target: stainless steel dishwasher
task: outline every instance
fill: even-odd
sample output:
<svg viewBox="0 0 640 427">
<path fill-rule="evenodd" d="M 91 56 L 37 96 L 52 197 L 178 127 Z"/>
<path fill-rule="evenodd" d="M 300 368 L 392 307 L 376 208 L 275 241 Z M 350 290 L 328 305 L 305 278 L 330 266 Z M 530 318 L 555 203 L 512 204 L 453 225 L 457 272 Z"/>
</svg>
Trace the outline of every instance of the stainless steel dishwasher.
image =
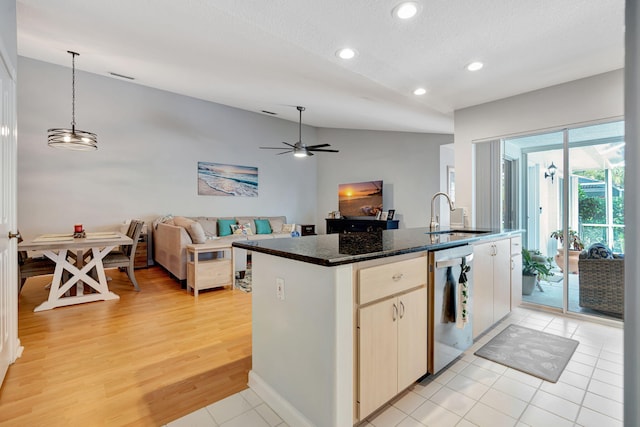
<svg viewBox="0 0 640 427">
<path fill-rule="evenodd" d="M 429 345 L 428 372 L 435 374 L 446 366 L 473 344 L 472 326 L 473 312 L 473 287 L 471 270 L 473 257 L 473 246 L 465 245 L 452 248 L 429 252 L 429 287 L 428 292 L 429 312 L 428 339 Z M 462 305 L 460 278 L 463 268 L 466 272 L 467 303 Z M 467 317 L 466 323 L 460 319 L 463 308 L 466 309 Z"/>
</svg>

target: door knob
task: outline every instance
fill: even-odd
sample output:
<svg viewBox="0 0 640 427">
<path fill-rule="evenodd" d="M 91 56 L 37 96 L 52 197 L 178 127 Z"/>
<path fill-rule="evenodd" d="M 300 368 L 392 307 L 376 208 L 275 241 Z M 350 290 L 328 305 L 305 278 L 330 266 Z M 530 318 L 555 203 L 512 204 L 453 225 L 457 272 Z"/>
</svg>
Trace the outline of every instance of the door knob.
<svg viewBox="0 0 640 427">
<path fill-rule="evenodd" d="M 15 233 L 9 232 L 8 234 L 8 238 L 20 238 L 21 236 L 19 232 Z"/>
</svg>

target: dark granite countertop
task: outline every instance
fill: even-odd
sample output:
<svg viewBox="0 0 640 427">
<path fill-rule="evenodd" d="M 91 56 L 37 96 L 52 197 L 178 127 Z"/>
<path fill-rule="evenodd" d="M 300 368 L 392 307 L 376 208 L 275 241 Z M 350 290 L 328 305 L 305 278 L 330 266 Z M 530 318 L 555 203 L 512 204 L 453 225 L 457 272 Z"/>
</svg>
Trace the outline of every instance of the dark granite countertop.
<svg viewBox="0 0 640 427">
<path fill-rule="evenodd" d="M 520 231 L 514 230 L 497 230 L 477 229 L 455 230 L 440 230 L 440 234 L 430 233 L 427 227 L 369 232 L 359 232 L 344 234 L 332 234 L 291 238 L 281 238 L 250 241 L 234 241 L 232 246 L 240 248 L 324 266 L 333 266 L 421 251 L 431 251 L 469 244 L 480 240 L 502 236 L 506 237 Z"/>
</svg>

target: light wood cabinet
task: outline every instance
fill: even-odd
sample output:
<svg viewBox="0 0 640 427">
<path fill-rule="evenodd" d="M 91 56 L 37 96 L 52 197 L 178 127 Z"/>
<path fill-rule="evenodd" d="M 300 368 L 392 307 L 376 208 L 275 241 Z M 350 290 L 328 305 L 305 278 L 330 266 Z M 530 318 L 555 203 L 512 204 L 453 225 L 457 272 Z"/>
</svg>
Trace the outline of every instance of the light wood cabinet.
<svg viewBox="0 0 640 427">
<path fill-rule="evenodd" d="M 426 373 L 427 369 L 427 288 L 424 287 L 398 297 L 399 305 L 398 338 L 398 392 L 402 391 Z"/>
<path fill-rule="evenodd" d="M 472 321 L 474 339 L 511 311 L 511 243 L 510 238 L 478 243 L 474 245 L 473 284 L 473 306 Z"/>
<path fill-rule="evenodd" d="M 372 412 L 397 394 L 398 344 L 397 302 L 397 297 L 379 302 L 359 310 L 359 391 L 359 410 L 361 418 Z"/>
<path fill-rule="evenodd" d="M 190 288 L 194 290 L 194 294 L 197 298 L 199 289 L 200 290 L 229 285 L 233 287 L 234 276 L 233 250 L 229 244 L 224 245 L 216 244 L 189 244 L 187 247 L 187 290 L 189 293 Z"/>
<path fill-rule="evenodd" d="M 427 372 L 427 292 L 426 285 L 427 263 L 424 257 L 359 270 L 359 299 L 360 306 L 357 311 L 357 344 L 358 348 L 357 397 L 358 418 L 362 419 L 383 405 Z M 384 290 L 385 281 L 387 285 L 386 294 Z"/>
</svg>

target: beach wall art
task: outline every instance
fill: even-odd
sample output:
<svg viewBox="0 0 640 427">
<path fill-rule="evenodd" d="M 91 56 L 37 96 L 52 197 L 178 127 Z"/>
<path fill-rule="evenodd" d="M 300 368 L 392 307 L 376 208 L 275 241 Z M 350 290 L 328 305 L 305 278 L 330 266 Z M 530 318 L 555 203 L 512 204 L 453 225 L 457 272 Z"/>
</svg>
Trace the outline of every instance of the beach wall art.
<svg viewBox="0 0 640 427">
<path fill-rule="evenodd" d="M 225 164 L 206 162 L 198 162 L 198 195 L 225 196 L 233 196 L 258 197 L 258 167 Z"/>
<path fill-rule="evenodd" d="M 378 213 L 382 211 L 383 207 L 383 197 L 382 199 L 383 183 L 381 179 L 376 181 L 372 181 L 343 184 L 339 184 L 338 192 L 339 200 L 338 200 L 340 215 L 344 217 L 376 217 Z"/>
</svg>

